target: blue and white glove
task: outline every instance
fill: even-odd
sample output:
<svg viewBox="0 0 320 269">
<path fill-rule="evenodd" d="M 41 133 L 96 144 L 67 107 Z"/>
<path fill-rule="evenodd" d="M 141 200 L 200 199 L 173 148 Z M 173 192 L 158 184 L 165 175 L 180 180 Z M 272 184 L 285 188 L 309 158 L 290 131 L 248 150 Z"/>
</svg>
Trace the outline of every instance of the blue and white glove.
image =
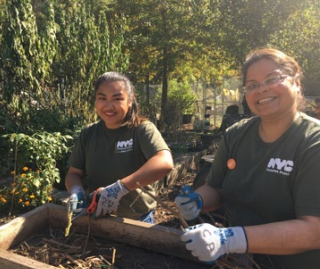
<svg viewBox="0 0 320 269">
<path fill-rule="evenodd" d="M 179 208 L 182 214 L 186 221 L 192 221 L 196 219 L 198 217 L 203 205 L 203 202 L 201 197 L 198 193 L 194 192 L 193 191 L 190 186 L 187 185 L 182 187 L 180 192 L 176 198 L 175 197 L 175 202 Z"/>
<path fill-rule="evenodd" d="M 186 249 L 190 250 L 193 256 L 197 257 L 200 260 L 209 263 L 215 262 L 218 258 L 226 254 L 233 253 L 245 253 L 247 250 L 247 241 L 245 232 L 243 227 L 218 228 L 212 225 L 205 223 L 186 228 L 184 233 L 181 237 L 181 240 L 186 243 Z"/>
<path fill-rule="evenodd" d="M 119 179 L 118 181 L 104 188 L 98 192 L 99 201 L 95 215 L 97 217 L 112 213 L 117 211 L 119 204 L 120 199 L 129 192 L 121 182 Z"/>
<path fill-rule="evenodd" d="M 71 188 L 70 193 L 70 195 L 67 203 L 68 211 L 71 212 L 75 212 L 82 208 L 86 206 L 86 199 L 85 192 L 83 187 L 79 185 L 75 185 Z"/>
</svg>

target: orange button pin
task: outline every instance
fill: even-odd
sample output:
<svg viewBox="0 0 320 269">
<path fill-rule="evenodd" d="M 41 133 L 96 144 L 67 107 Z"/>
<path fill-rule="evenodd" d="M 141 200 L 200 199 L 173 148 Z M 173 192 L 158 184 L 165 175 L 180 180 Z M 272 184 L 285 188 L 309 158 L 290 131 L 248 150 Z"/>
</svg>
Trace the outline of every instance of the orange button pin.
<svg viewBox="0 0 320 269">
<path fill-rule="evenodd" d="M 227 167 L 231 170 L 232 170 L 236 167 L 236 163 L 235 159 L 231 158 L 227 161 Z"/>
</svg>

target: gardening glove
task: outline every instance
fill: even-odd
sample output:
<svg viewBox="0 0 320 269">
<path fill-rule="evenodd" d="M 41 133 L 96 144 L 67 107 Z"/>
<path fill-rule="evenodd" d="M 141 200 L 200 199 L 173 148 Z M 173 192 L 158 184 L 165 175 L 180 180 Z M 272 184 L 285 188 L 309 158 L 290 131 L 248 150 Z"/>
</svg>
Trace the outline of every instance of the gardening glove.
<svg viewBox="0 0 320 269">
<path fill-rule="evenodd" d="M 201 261 L 209 263 L 213 263 L 220 257 L 226 254 L 233 253 L 247 253 L 247 241 L 245 232 L 243 227 L 218 228 L 212 225 L 205 223 L 186 228 L 184 233 L 181 237 L 181 240 L 186 243 L 186 249 L 190 250 L 193 256 L 197 257 Z"/>
<path fill-rule="evenodd" d="M 203 204 L 202 198 L 201 197 L 198 193 L 194 192 L 193 191 L 190 186 L 186 185 L 181 188 L 180 192 L 176 198 L 175 197 L 175 202 L 179 208 L 185 220 L 191 222 L 197 218 L 202 208 Z"/>
<path fill-rule="evenodd" d="M 86 201 L 85 192 L 82 186 L 78 185 L 75 185 L 71 188 L 70 193 L 70 194 L 67 205 L 69 213 L 70 211 L 74 212 L 78 211 L 84 207 L 86 207 Z"/>
<path fill-rule="evenodd" d="M 97 209 L 95 215 L 95 217 L 97 217 L 112 213 L 117 211 L 119 204 L 120 199 L 129 192 L 121 182 L 119 179 L 118 181 L 100 190 L 97 195 L 98 195 L 99 199 Z"/>
</svg>

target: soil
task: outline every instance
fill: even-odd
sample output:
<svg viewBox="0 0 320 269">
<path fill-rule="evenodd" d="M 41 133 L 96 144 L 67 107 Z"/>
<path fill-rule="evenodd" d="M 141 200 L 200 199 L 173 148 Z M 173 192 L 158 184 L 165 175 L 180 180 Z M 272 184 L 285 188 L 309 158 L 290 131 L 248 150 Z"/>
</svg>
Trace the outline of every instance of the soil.
<svg viewBox="0 0 320 269">
<path fill-rule="evenodd" d="M 37 234 L 22 243 L 15 249 L 11 250 L 16 253 L 63 269 L 82 269 L 86 268 L 91 269 L 101 268 L 124 269 L 207 269 L 224 269 L 251 268 L 246 265 L 238 266 L 244 263 L 236 257 L 231 256 L 221 258 L 213 265 L 189 261 L 171 256 L 133 247 L 108 240 L 77 233 L 74 229 L 67 238 L 62 230 L 51 230 L 51 229 Z M 157 198 L 166 206 L 162 206 L 159 202 L 154 215 L 156 224 L 180 229 L 181 225 L 176 215 L 172 214 L 167 208 L 176 209 L 174 201 L 182 185 L 188 185 L 192 186 L 194 180 L 197 175 L 195 171 L 186 171 L 179 180 L 159 194 Z M 0 225 L 4 224 L 18 216 L 0 216 Z M 213 214 L 205 221 L 221 225 L 220 221 L 217 222 L 217 214 Z"/>
<path fill-rule="evenodd" d="M 104 239 L 93 237 L 86 238 L 88 235 L 78 234 L 74 230 L 66 240 L 63 230 L 47 230 L 35 235 L 19 245 L 13 252 L 60 268 L 76 269 L 81 268 L 99 268 L 130 269 L 156 269 L 171 268 L 177 269 L 182 268 L 191 269 L 205 269 L 213 268 L 212 265 L 194 262 L 146 250 L 133 247 Z M 187 184 L 191 185 L 197 173 L 188 171 L 180 180 L 159 194 L 157 198 L 163 202 L 167 207 L 175 209 L 174 199 L 183 185 Z M 158 203 L 154 216 L 156 224 L 180 229 L 181 225 L 178 219 L 175 215 Z M 0 226 L 12 220 L 18 216 L 0 216 Z M 84 242 L 86 242 L 85 253 L 84 252 Z M 115 261 L 112 268 L 112 259 Z"/>
</svg>

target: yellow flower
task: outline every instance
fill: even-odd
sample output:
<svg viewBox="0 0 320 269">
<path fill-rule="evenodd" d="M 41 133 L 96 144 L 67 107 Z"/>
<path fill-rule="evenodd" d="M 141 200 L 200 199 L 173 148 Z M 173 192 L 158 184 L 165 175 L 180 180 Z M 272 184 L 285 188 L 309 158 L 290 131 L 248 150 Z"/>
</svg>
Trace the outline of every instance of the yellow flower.
<svg viewBox="0 0 320 269">
<path fill-rule="evenodd" d="M 23 171 L 28 171 L 29 168 L 27 167 L 23 167 Z"/>
<path fill-rule="evenodd" d="M 31 203 L 29 201 L 25 201 L 24 204 L 26 206 L 27 206 Z"/>
<path fill-rule="evenodd" d="M 27 192 L 28 190 L 28 188 L 23 188 L 22 190 L 23 192 Z"/>
<path fill-rule="evenodd" d="M 6 203 L 8 201 L 4 198 L 1 198 L 0 200 L 2 203 Z"/>
<path fill-rule="evenodd" d="M 21 177 L 25 178 L 27 176 L 24 172 L 22 175 L 21 173 Z"/>
<path fill-rule="evenodd" d="M 12 186 L 16 186 L 16 183 L 15 182 L 10 185 Z"/>
<path fill-rule="evenodd" d="M 50 195 L 48 198 L 48 201 L 52 201 L 52 197 Z"/>
<path fill-rule="evenodd" d="M 35 198 L 34 194 L 31 194 L 30 197 L 30 199 L 34 199 Z"/>
</svg>

